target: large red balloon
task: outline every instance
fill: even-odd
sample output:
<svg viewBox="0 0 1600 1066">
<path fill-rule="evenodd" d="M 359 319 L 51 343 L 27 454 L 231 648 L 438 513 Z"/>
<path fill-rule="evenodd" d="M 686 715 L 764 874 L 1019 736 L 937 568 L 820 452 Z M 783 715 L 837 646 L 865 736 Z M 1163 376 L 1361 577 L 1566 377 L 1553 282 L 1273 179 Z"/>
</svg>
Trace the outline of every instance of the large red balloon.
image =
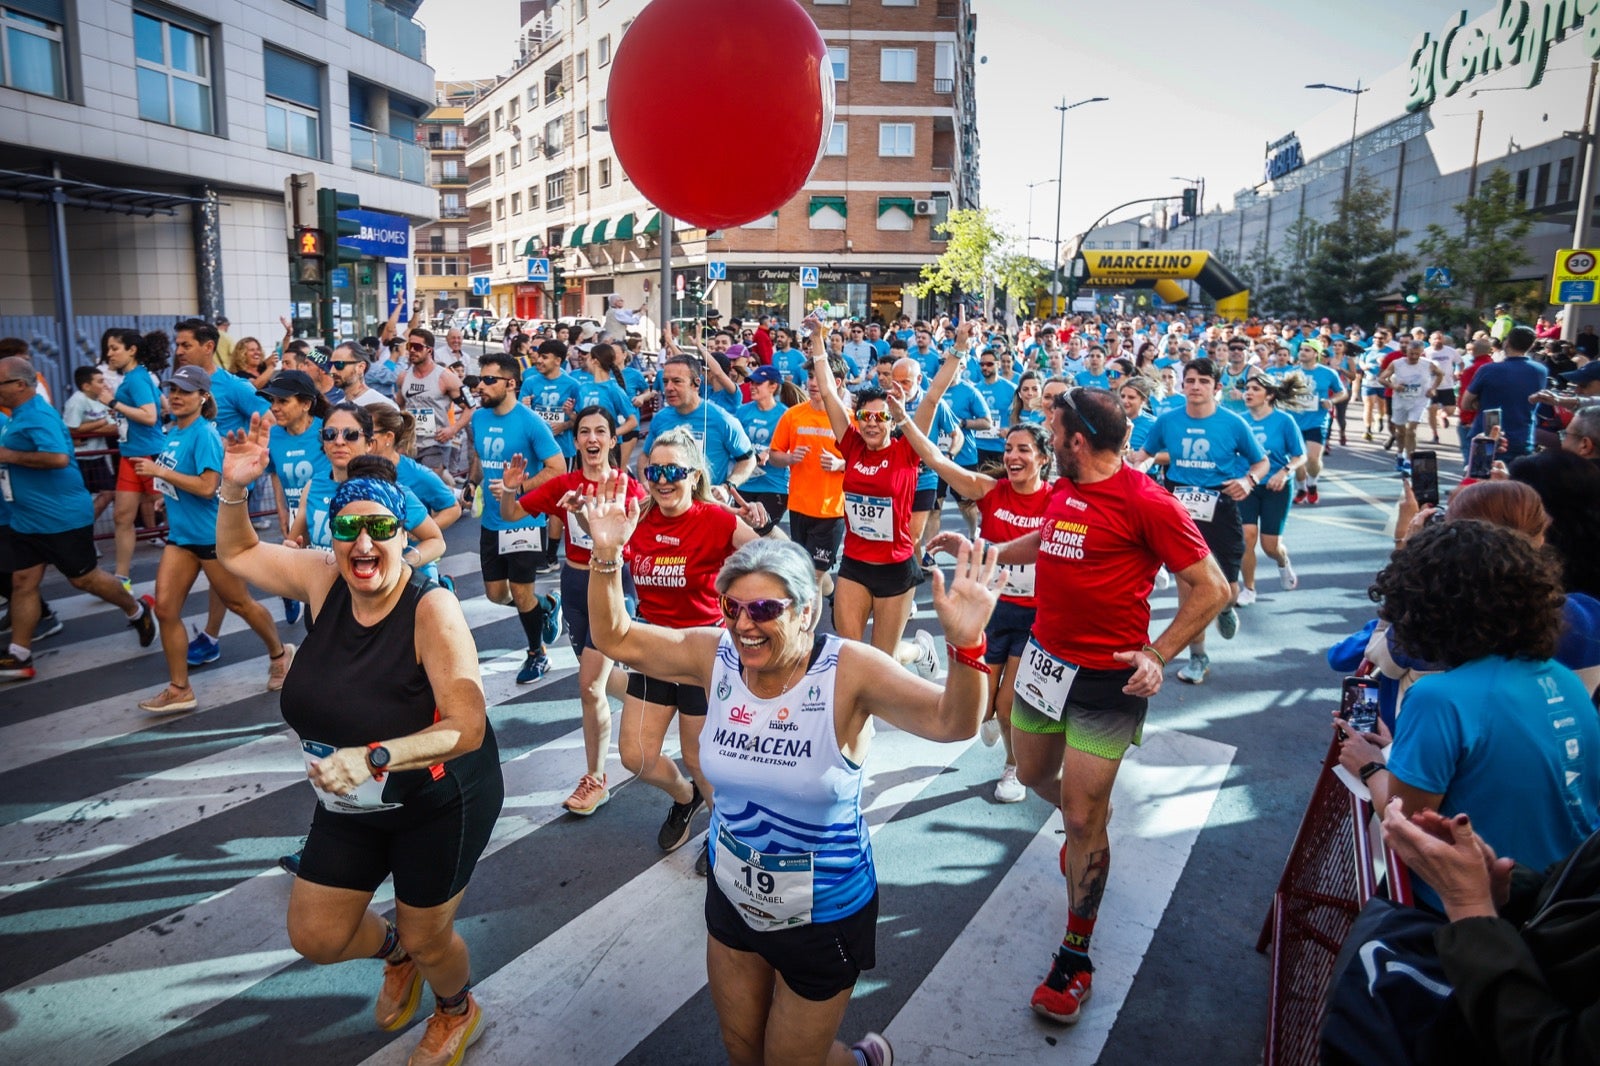
<svg viewBox="0 0 1600 1066">
<path fill-rule="evenodd" d="M 740 225 L 768 216 L 798 192 L 821 157 L 832 124 L 834 97 L 832 70 L 819 29 L 796 0 L 653 0 L 631 24 L 612 61 L 607 96 L 611 137 L 623 169 L 644 196 L 665 213 L 709 230 Z M 743 143 L 749 150 L 728 152 L 727 145 Z"/>
</svg>

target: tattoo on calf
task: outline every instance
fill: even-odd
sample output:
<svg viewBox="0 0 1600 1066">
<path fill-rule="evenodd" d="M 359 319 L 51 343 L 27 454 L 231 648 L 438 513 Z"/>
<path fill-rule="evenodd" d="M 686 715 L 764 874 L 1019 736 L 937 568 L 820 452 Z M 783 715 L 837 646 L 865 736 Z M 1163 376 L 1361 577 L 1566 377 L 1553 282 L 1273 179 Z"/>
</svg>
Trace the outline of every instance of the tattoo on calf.
<svg viewBox="0 0 1600 1066">
<path fill-rule="evenodd" d="M 1073 894 L 1075 898 L 1071 906 L 1072 912 L 1082 918 L 1095 919 L 1104 892 L 1109 869 L 1109 847 L 1090 852 L 1082 874 L 1076 885 Z"/>
</svg>

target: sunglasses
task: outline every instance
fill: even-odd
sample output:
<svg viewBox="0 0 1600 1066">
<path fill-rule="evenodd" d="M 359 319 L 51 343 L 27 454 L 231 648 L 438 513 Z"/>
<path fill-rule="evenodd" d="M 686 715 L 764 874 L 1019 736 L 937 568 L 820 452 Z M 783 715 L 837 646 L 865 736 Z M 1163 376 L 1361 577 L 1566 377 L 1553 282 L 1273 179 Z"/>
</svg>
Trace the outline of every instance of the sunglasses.
<svg viewBox="0 0 1600 1066">
<path fill-rule="evenodd" d="M 401 528 L 401 522 L 397 517 L 386 515 L 348 515 L 342 514 L 333 517 L 331 521 L 331 533 L 333 539 L 343 542 L 354 542 L 364 529 L 373 541 L 386 541 L 395 537 Z"/>
<path fill-rule="evenodd" d="M 890 424 L 893 420 L 893 416 L 887 412 L 858 412 L 855 417 L 858 422 L 866 424 Z"/>
<path fill-rule="evenodd" d="M 342 370 L 348 367 L 356 365 L 355 361 L 332 361 L 329 366 L 335 370 Z"/>
<path fill-rule="evenodd" d="M 364 439 L 365 434 L 358 428 L 339 429 L 335 428 L 324 428 L 321 433 L 322 441 L 327 442 L 341 441 L 351 443 Z"/>
<path fill-rule="evenodd" d="M 490 385 L 503 382 L 509 385 L 515 383 L 516 379 L 510 377 L 506 377 L 494 375 L 480 375 L 479 380 L 480 384 Z"/>
<path fill-rule="evenodd" d="M 406 346 L 407 350 L 412 351 L 423 351 L 428 350 L 428 346 L 424 343 L 408 343 Z"/>
<path fill-rule="evenodd" d="M 778 618 L 793 604 L 793 600 L 788 598 L 767 598 L 744 601 L 723 594 L 719 599 L 721 610 L 728 623 L 736 623 L 742 611 L 752 622 L 758 624 L 770 623 Z"/>
<path fill-rule="evenodd" d="M 1097 430 L 1082 414 L 1075 401 L 1075 394 L 1081 390 L 1077 386 L 1059 394 L 1057 401 L 1065 407 L 1070 409 L 1087 430 L 1091 437 L 1097 436 Z"/>
<path fill-rule="evenodd" d="M 658 482 L 664 479 L 669 482 L 675 483 L 685 480 L 693 473 L 693 469 L 679 464 L 671 463 L 667 464 L 648 464 L 644 471 L 647 482 Z"/>
</svg>

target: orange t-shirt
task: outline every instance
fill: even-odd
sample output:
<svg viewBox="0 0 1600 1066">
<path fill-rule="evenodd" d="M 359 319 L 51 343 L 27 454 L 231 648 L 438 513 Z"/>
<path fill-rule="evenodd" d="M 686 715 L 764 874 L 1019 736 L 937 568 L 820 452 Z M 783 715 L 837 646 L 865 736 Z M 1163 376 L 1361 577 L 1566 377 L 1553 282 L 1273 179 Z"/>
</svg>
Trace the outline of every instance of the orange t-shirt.
<svg viewBox="0 0 1600 1066">
<path fill-rule="evenodd" d="M 773 450 L 788 452 L 803 445 L 811 449 L 803 460 L 790 468 L 788 510 L 816 518 L 834 518 L 843 516 L 844 468 L 831 473 L 821 467 L 820 453 L 823 449 L 835 457 L 842 458 L 827 412 L 815 410 L 809 403 L 802 403 L 788 409 L 781 417 L 774 430 L 770 445 Z"/>
</svg>

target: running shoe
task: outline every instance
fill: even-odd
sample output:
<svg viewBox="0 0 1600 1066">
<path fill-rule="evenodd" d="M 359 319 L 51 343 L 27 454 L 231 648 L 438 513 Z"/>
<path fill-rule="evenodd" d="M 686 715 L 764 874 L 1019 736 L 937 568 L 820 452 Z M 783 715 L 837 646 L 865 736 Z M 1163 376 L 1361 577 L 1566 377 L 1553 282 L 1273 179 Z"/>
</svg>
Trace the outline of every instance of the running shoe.
<svg viewBox="0 0 1600 1066">
<path fill-rule="evenodd" d="M 572 794 L 564 801 L 563 806 L 567 811 L 576 815 L 587 816 L 592 814 L 610 799 L 606 776 L 595 777 L 591 774 L 584 774 Z"/>
<path fill-rule="evenodd" d="M 1239 617 L 1236 608 L 1231 605 L 1218 614 L 1216 621 L 1218 632 L 1225 640 L 1231 640 L 1237 633 L 1239 625 Z"/>
<path fill-rule="evenodd" d="M 986 747 L 993 747 L 999 742 L 1002 736 L 1002 728 L 999 718 L 995 716 L 987 719 L 981 724 L 979 737 Z"/>
<path fill-rule="evenodd" d="M 1257 598 L 1256 590 L 1249 587 L 1241 587 L 1235 606 L 1240 607 L 1247 607 L 1255 603 Z"/>
<path fill-rule="evenodd" d="M 1368 429 L 1364 434 L 1364 438 L 1366 442 L 1372 442 L 1374 438 L 1372 432 Z"/>
<path fill-rule="evenodd" d="M 1319 501 L 1318 489 L 1314 486 L 1308 488 L 1307 493 L 1307 500 L 1309 504 L 1316 505 Z"/>
<path fill-rule="evenodd" d="M 1298 578 L 1291 563 L 1279 567 L 1279 573 L 1280 583 L 1283 589 L 1288 590 L 1294 590 L 1298 585 Z"/>
<path fill-rule="evenodd" d="M 906 664 L 907 668 L 924 679 L 933 680 L 938 673 L 939 665 L 936 642 L 929 632 L 918 630 L 913 634 L 913 642 L 919 651 L 915 659 Z"/>
<path fill-rule="evenodd" d="M 554 643 L 561 633 L 561 596 L 557 593 L 549 593 L 539 597 L 544 603 L 546 614 L 541 635 L 544 643 L 548 645 Z"/>
<path fill-rule="evenodd" d="M 520 685 L 526 685 L 535 683 L 545 676 L 550 667 L 550 662 L 547 656 L 542 652 L 529 652 L 522 667 L 517 674 L 516 683 Z"/>
<path fill-rule="evenodd" d="M 696 875 L 703 878 L 709 876 L 709 848 L 708 839 L 703 840 L 695 861 L 694 867 Z"/>
<path fill-rule="evenodd" d="M 451 577 L 447 575 L 441 575 L 439 580 L 440 585 L 452 593 L 456 595 L 456 587 L 455 583 Z"/>
<path fill-rule="evenodd" d="M 1080 1019 L 1083 1006 L 1091 996 L 1093 964 L 1084 959 L 1085 969 L 1077 969 L 1063 973 L 1061 959 L 1058 953 L 1048 976 L 1035 991 L 1030 1002 L 1032 1009 L 1041 1016 L 1064 1025 L 1076 1024 Z"/>
<path fill-rule="evenodd" d="M 280 691 L 283 687 L 287 675 L 292 665 L 296 649 L 294 644 L 284 643 L 282 654 L 276 659 L 269 660 L 269 668 L 268 691 Z"/>
<path fill-rule="evenodd" d="M 0 681 L 22 681 L 32 679 L 36 673 L 31 656 L 26 659 L 19 659 L 8 651 L 0 653 Z"/>
<path fill-rule="evenodd" d="M 931 552 L 924 551 L 921 556 L 920 567 L 924 570 L 931 570 L 935 568 L 937 564 Z"/>
<path fill-rule="evenodd" d="M 1440 440 L 1439 436 L 1436 432 L 1432 434 L 1432 443 L 1439 444 Z"/>
<path fill-rule="evenodd" d="M 662 851 L 670 853 L 682 846 L 690 836 L 690 826 L 694 816 L 704 804 L 704 800 L 697 786 L 693 786 L 691 801 L 683 803 L 673 803 L 658 833 L 658 845 Z"/>
<path fill-rule="evenodd" d="M 192 688 L 186 688 L 180 691 L 169 685 L 155 696 L 139 702 L 138 708 L 149 713 L 158 714 L 177 713 L 197 709 L 198 703 Z"/>
<path fill-rule="evenodd" d="M 41 615 L 36 626 L 34 636 L 35 641 L 50 637 L 59 633 L 64 629 L 64 624 L 53 610 L 47 610 Z"/>
<path fill-rule="evenodd" d="M 374 1019 L 381 1030 L 393 1032 L 402 1028 L 410 1022 L 420 1002 L 423 981 L 414 961 L 408 956 L 405 961 L 398 963 L 385 962 L 382 983 L 374 1007 Z"/>
<path fill-rule="evenodd" d="M 301 603 L 297 600 L 286 598 L 282 600 L 284 611 L 284 618 L 286 623 L 293 625 L 298 621 L 302 613 L 303 608 Z"/>
<path fill-rule="evenodd" d="M 1203 683 L 1209 673 L 1209 657 L 1205 655 L 1191 655 L 1184 666 L 1178 671 L 1176 675 L 1181 682 L 1197 685 Z"/>
<path fill-rule="evenodd" d="M 1409 475 L 1411 471 L 1411 466 L 1409 460 L 1406 456 L 1402 455 L 1396 459 L 1396 472 L 1402 475 Z"/>
<path fill-rule="evenodd" d="M 279 856 L 278 864 L 283 870 L 293 876 L 297 877 L 299 872 L 303 850 Z"/>
<path fill-rule="evenodd" d="M 1003 768 L 1001 777 L 997 781 L 994 792 L 994 799 L 1000 803 L 1007 804 L 1020 802 L 1026 798 L 1026 790 L 1018 780 L 1016 766 L 1008 765 Z"/>
<path fill-rule="evenodd" d="M 212 639 L 209 635 L 201 630 L 189 643 L 187 649 L 187 665 L 192 668 L 201 666 L 218 661 L 220 657 L 220 642 Z"/>
<path fill-rule="evenodd" d="M 559 558 L 549 558 L 537 566 L 536 573 L 540 575 L 547 575 L 557 572 L 560 568 L 561 564 Z"/>
<path fill-rule="evenodd" d="M 1171 585 L 1171 577 L 1169 571 L 1162 565 L 1157 572 L 1154 581 L 1155 588 L 1158 590 L 1167 590 Z"/>
<path fill-rule="evenodd" d="M 893 1048 L 885 1037 L 875 1032 L 868 1032 L 861 1040 L 852 1045 L 852 1050 L 859 1052 L 865 1059 L 868 1066 L 893 1066 L 894 1056 Z"/>
<path fill-rule="evenodd" d="M 133 595 L 133 586 L 130 578 L 118 576 L 117 580 L 129 595 Z"/>
<path fill-rule="evenodd" d="M 459 1015 L 449 1015 L 437 1010 L 429 1017 L 425 1034 L 416 1049 L 408 1059 L 408 1066 L 459 1066 L 465 1051 L 482 1033 L 483 1012 L 474 998 L 469 993 L 467 1011 Z"/>
<path fill-rule="evenodd" d="M 1300 488 L 1296 490 L 1292 501 L 1294 505 L 1299 505 L 1305 503 L 1308 494 L 1306 489 Z"/>
<path fill-rule="evenodd" d="M 157 634 L 157 621 L 155 615 L 155 602 L 152 596 L 146 595 L 139 598 L 141 613 L 136 617 L 129 620 L 129 625 L 136 629 L 140 647 L 149 647 L 154 641 Z"/>
<path fill-rule="evenodd" d="M 146 543 L 150 546 L 160 548 L 164 548 L 168 543 L 167 537 L 157 534 L 147 539 Z"/>
<path fill-rule="evenodd" d="M 1391 433 L 1384 442 L 1383 446 L 1383 450 L 1387 451 L 1392 449 L 1396 442 L 1395 436 Z"/>
</svg>

